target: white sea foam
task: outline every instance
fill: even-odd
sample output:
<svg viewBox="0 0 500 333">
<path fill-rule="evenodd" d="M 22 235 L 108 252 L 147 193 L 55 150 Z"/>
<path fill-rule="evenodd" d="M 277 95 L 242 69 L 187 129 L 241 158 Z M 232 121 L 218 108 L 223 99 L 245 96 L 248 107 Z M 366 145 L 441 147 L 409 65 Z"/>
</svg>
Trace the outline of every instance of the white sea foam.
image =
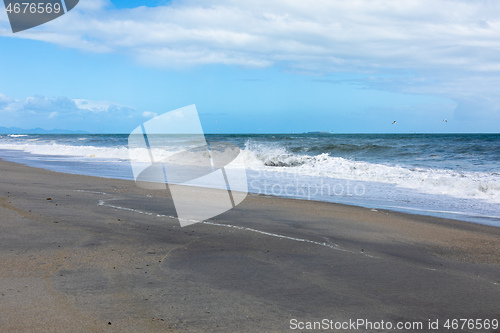
<svg viewBox="0 0 500 333">
<path fill-rule="evenodd" d="M 19 150 L 29 153 L 39 155 L 64 156 L 91 158 L 95 158 L 127 159 L 128 150 L 124 147 L 110 148 L 106 147 L 84 146 L 79 146 L 56 144 L 44 144 L 10 143 L 0 143 L 0 149 Z"/>
<path fill-rule="evenodd" d="M 350 160 L 340 157 L 333 157 L 325 153 L 317 155 L 303 155 L 291 153 L 281 146 L 268 142 L 260 143 L 248 142 L 241 152 L 244 163 L 248 168 L 258 172 L 264 172 L 292 174 L 296 177 L 318 177 L 391 184 L 403 188 L 413 189 L 423 193 L 446 195 L 451 197 L 484 200 L 491 203 L 500 203 L 500 173 L 495 173 L 462 171 L 431 168 L 421 168 Z M 24 139 L 16 142 L 0 142 L 0 149 L 20 150 L 28 153 L 40 155 L 65 156 L 84 160 L 115 161 L 129 161 L 129 150 L 126 146 L 108 147 L 101 147 L 85 145 L 68 145 L 56 143 L 40 142 L 28 142 Z M 154 150 L 154 156 L 167 157 L 183 150 L 178 147 L 166 147 Z M 149 152 L 142 148 L 134 148 L 135 162 L 150 162 Z"/>
<path fill-rule="evenodd" d="M 496 173 L 474 172 L 462 172 L 454 170 L 409 167 L 396 165 L 389 165 L 350 160 L 340 157 L 332 157 L 325 153 L 316 156 L 298 155 L 287 152 L 284 148 L 267 144 L 259 144 L 249 143 L 243 151 L 245 163 L 249 168 L 259 171 L 293 174 L 298 177 L 303 176 L 321 177 L 392 184 L 401 187 L 414 189 L 424 193 L 446 195 L 454 197 L 485 200 L 492 203 L 500 203 L 500 176 Z"/>
<path fill-rule="evenodd" d="M 80 146 L 57 144 L 58 143 L 48 144 L 14 143 L 0 143 L 0 149 L 18 150 L 26 152 L 31 154 L 55 156 L 75 157 L 95 159 L 129 160 L 129 149 L 126 147 L 108 147 L 86 146 Z M 134 148 L 136 158 L 135 162 L 149 162 L 150 160 L 148 149 Z M 167 157 L 180 151 L 179 149 L 171 149 L 170 150 L 162 149 L 153 149 L 155 156 Z"/>
<path fill-rule="evenodd" d="M 234 225 L 217 223 L 208 221 L 201 221 L 201 223 L 208 225 L 229 228 L 256 233 L 281 239 L 283 239 L 305 243 L 317 245 L 329 248 L 334 250 L 356 254 L 361 254 L 368 257 L 375 258 L 376 257 L 363 252 L 356 252 L 342 248 L 337 244 L 329 242 L 320 242 L 302 238 L 298 238 L 274 233 L 264 231 L 252 228 L 238 226 Z M 146 211 L 120 206 L 114 205 L 108 203 L 104 200 L 99 200 L 98 205 L 100 206 L 107 207 L 119 210 L 123 210 L 146 215 L 159 217 L 161 218 L 178 219 L 178 217 L 161 214 L 154 213 Z M 116 200 L 115 198 L 110 200 Z"/>
</svg>

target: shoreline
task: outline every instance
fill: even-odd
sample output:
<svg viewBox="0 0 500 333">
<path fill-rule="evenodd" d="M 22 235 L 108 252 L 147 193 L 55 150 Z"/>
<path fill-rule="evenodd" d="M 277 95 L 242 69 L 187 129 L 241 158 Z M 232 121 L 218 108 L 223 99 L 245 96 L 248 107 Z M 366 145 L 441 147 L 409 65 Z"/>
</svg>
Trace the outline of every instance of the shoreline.
<svg viewBox="0 0 500 333">
<path fill-rule="evenodd" d="M 475 213 L 454 211 L 424 209 L 415 207 L 391 206 L 390 203 L 381 203 L 379 204 L 366 202 L 354 203 L 344 200 L 330 201 L 313 198 L 279 195 L 266 194 L 268 189 L 259 189 L 259 191 L 264 191 L 265 193 L 248 192 L 254 195 L 260 195 L 278 198 L 307 201 L 316 202 L 322 202 L 363 208 L 389 211 L 412 215 L 425 216 L 454 220 L 470 223 L 495 227 L 500 228 L 499 216 L 479 215 Z M 35 162 L 23 159 L 17 159 L 12 156 L 1 156 L 0 160 L 7 161 L 29 167 L 41 169 L 59 173 L 63 173 L 73 175 L 77 175 L 102 178 L 106 179 L 117 180 L 134 181 L 132 173 L 128 176 L 113 176 L 113 172 L 111 169 L 106 171 L 104 175 L 93 174 L 87 170 L 87 174 L 82 170 L 78 170 L 73 173 L 68 172 L 72 164 L 67 165 L 65 170 L 55 170 L 50 167 L 52 162 L 45 161 L 40 166 Z M 348 187 L 351 180 L 338 179 L 339 182 L 346 182 Z M 85 161 L 82 163 L 87 164 L 91 165 L 91 161 Z M 77 161 L 71 161 L 71 163 L 81 163 Z M 9 150 L 5 150 L 5 152 L 14 152 Z"/>
<path fill-rule="evenodd" d="M 290 320 L 311 321 L 327 318 L 338 321 L 361 318 L 377 321 L 422 321 L 461 318 L 484 319 L 500 319 L 498 304 L 500 297 L 500 228 L 466 222 L 337 204 L 250 194 L 238 207 L 207 221 L 181 228 L 177 220 L 162 216 L 176 216 L 168 193 L 140 189 L 131 181 L 59 173 L 0 160 L 0 258 L 3 264 L 0 270 L 0 324 L 8 332 L 49 332 L 53 331 L 86 332 L 281 332 L 290 330 Z"/>
</svg>

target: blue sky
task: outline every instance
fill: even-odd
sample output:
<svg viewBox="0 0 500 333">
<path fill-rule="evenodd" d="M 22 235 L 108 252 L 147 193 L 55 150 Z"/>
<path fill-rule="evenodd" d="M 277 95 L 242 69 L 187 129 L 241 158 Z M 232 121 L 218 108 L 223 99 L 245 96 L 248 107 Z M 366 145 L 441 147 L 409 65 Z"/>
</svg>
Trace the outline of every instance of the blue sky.
<svg viewBox="0 0 500 333">
<path fill-rule="evenodd" d="M 209 133 L 282 133 L 316 131 L 331 131 L 339 133 L 478 132 L 500 132 L 500 56 L 500 5 L 495 1 L 470 2 L 466 1 L 326 1 L 309 2 L 286 0 L 245 2 L 232 0 L 113 1 L 101 0 L 80 0 L 78 6 L 66 15 L 44 25 L 15 34 L 11 32 L 4 8 L 0 9 L 0 127 L 9 127 L 81 130 L 98 133 L 127 133 L 151 117 L 187 105 L 196 104 L 205 131 Z"/>
</svg>

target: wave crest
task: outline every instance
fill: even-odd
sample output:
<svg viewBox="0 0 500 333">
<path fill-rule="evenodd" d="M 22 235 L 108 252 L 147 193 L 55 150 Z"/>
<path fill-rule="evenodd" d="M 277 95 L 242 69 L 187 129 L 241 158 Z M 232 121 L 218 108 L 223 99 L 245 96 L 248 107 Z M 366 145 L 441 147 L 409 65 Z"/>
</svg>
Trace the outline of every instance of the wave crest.
<svg viewBox="0 0 500 333">
<path fill-rule="evenodd" d="M 299 176 L 325 177 L 338 179 L 374 182 L 392 184 L 397 186 L 416 190 L 423 193 L 446 195 L 459 198 L 480 199 L 495 203 L 500 203 L 500 177 L 498 173 L 475 172 L 462 172 L 455 170 L 438 169 L 410 167 L 401 165 L 382 164 L 351 160 L 340 157 L 333 157 L 326 153 L 316 155 L 296 154 L 291 153 L 285 148 L 274 144 L 247 142 L 246 147 L 242 150 L 247 167 L 257 170 L 264 169 L 268 172 L 282 172 Z"/>
<path fill-rule="evenodd" d="M 242 157 L 247 168 L 259 171 L 263 170 L 267 172 L 282 172 L 288 174 L 293 174 L 297 177 L 325 177 L 339 179 L 391 184 L 400 187 L 412 189 L 422 193 L 445 195 L 458 198 L 479 199 L 494 203 L 500 203 L 500 174 L 496 172 L 478 172 L 431 168 L 424 168 L 397 164 L 368 162 L 332 156 L 326 152 L 315 154 L 311 152 L 303 153 L 292 152 L 278 143 L 253 141 L 249 140 L 241 151 Z M 57 156 L 64 156 L 76 158 L 109 161 L 124 161 L 129 160 L 129 149 L 121 144 L 114 147 L 103 147 L 87 145 L 77 145 L 43 142 L 23 142 L 5 142 L 0 143 L 0 149 L 21 150 L 31 154 Z M 186 147 L 170 147 L 154 151 L 155 156 L 167 157 L 180 151 Z M 135 148 L 135 162 L 149 162 L 150 158 L 149 152 L 145 149 Z"/>
</svg>

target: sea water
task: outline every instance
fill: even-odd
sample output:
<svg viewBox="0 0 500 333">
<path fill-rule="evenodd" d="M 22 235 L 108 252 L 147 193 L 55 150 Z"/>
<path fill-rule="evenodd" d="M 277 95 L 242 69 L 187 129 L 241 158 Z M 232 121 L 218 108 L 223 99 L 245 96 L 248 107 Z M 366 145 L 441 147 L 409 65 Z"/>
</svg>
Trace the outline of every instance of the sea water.
<svg viewBox="0 0 500 333">
<path fill-rule="evenodd" d="M 388 209 L 412 213 L 457 219 L 500 227 L 500 134 L 337 134 L 317 133 L 313 134 L 255 134 L 206 135 L 207 141 L 230 142 L 239 146 L 247 169 L 248 189 L 253 193 L 356 205 L 376 209 Z M 1 135 L 0 140 L 0 157 L 12 161 L 61 172 L 82 174 L 110 178 L 133 179 L 127 143 L 128 135 Z M 166 138 L 156 153 L 166 157 L 191 147 L 189 138 Z M 140 150 L 135 163 L 145 163 L 149 161 L 149 152 Z"/>
</svg>

